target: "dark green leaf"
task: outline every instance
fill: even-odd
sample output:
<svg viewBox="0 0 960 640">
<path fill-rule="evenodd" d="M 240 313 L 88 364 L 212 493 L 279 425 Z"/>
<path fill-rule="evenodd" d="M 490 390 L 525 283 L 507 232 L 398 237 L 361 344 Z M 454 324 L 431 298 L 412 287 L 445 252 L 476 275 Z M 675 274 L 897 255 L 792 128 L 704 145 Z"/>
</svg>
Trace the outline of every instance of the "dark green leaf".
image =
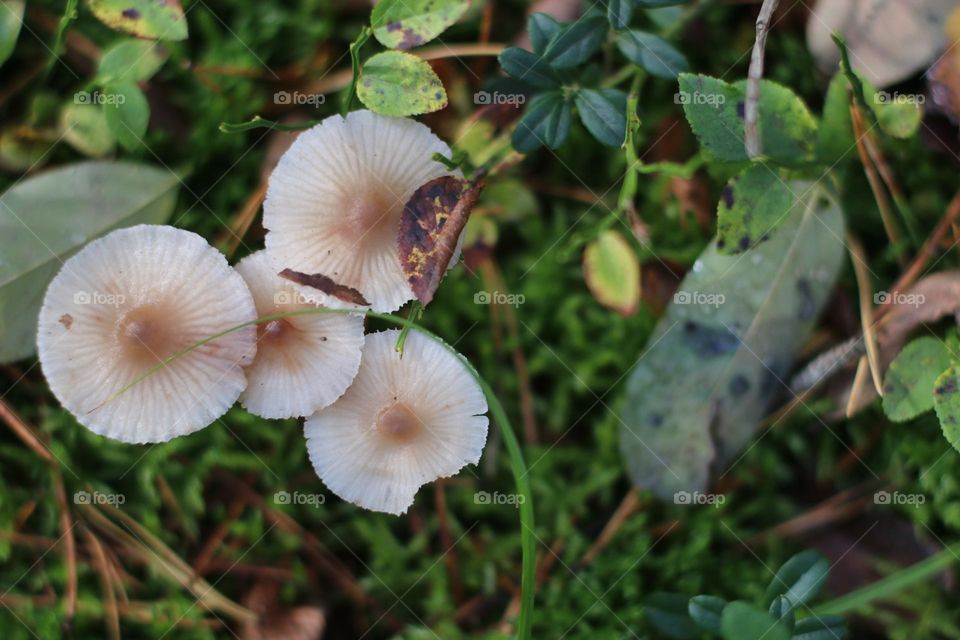
<svg viewBox="0 0 960 640">
<path fill-rule="evenodd" d="M 423 114 L 439 110 L 447 106 L 447 96 L 441 81 L 427 62 L 411 54 L 397 51 L 387 51 L 376 54 L 368 59 L 363 66 L 357 89 L 358 98 L 371 110 L 382 115 L 399 117 Z"/>
<path fill-rule="evenodd" d="M 612 28 L 617 29 L 624 29 L 628 27 L 631 19 L 634 6 L 634 0 L 609 0 L 607 7 L 607 18 Z"/>
<path fill-rule="evenodd" d="M 552 36 L 543 53 L 543 58 L 553 67 L 559 69 L 574 67 L 584 62 L 598 49 L 606 34 L 606 21 L 599 17 L 585 17 L 565 26 Z"/>
<path fill-rule="evenodd" d="M 469 0 L 378 0 L 371 14 L 371 25 L 376 39 L 387 48 L 406 50 L 423 44 L 435 38 L 458 20 L 469 7 Z"/>
<path fill-rule="evenodd" d="M 633 0 L 639 7 L 646 8 L 653 8 L 684 4 L 690 0 Z"/>
<path fill-rule="evenodd" d="M 789 559 L 777 572 L 767 589 L 764 601 L 770 603 L 779 595 L 784 595 L 796 606 L 808 602 L 820 592 L 826 579 L 829 569 L 829 563 L 821 554 L 814 550 L 807 550 L 797 554 Z"/>
<path fill-rule="evenodd" d="M 765 164 L 758 164 L 750 166 L 729 181 L 721 193 L 718 211 L 717 247 L 721 254 L 730 255 L 743 252 L 763 241 L 782 221 L 786 220 L 797 199 L 776 169 Z"/>
<path fill-rule="evenodd" d="M 552 36 L 562 28 L 561 24 L 551 16 L 545 13 L 536 12 L 532 14 L 528 20 L 528 32 L 534 52 L 538 54 L 542 54 Z"/>
<path fill-rule="evenodd" d="M 21 28 L 25 4 L 22 0 L 0 0 L 0 65 L 2 65 L 11 55 L 15 47 Z"/>
<path fill-rule="evenodd" d="M 749 441 L 782 384 L 799 350 L 805 345 L 846 255 L 843 216 L 838 206 L 828 199 L 825 189 L 809 183 L 791 182 L 790 186 L 804 200 L 768 239 L 753 249 L 750 256 L 723 256 L 713 245 L 701 254 L 648 340 L 648 348 L 628 378 L 620 434 L 621 450 L 633 482 L 663 500 L 672 500 L 677 491 L 705 491 L 712 470 L 723 471 Z"/>
<path fill-rule="evenodd" d="M 740 162 L 749 160 L 744 147 L 744 123 L 745 81 L 732 84 L 703 75 L 681 74 L 679 79 L 680 91 L 676 98 L 683 106 L 686 117 L 703 147 L 720 161 Z M 812 155 L 813 144 L 816 139 L 817 124 L 804 103 L 791 90 L 770 81 L 761 81 L 759 130 L 761 134 L 763 155 L 783 165 L 796 165 L 807 161 Z"/>
<path fill-rule="evenodd" d="M 0 363 L 27 357 L 34 352 L 37 318 L 46 286 L 70 255 L 89 241 L 113 229 L 143 223 L 160 224 L 173 212 L 179 178 L 170 171 L 126 162 L 84 162 L 55 169 L 27 178 L 0 196 L 0 298 Z"/>
<path fill-rule="evenodd" d="M 934 390 L 934 406 L 945 438 L 954 448 L 960 451 L 960 366 L 954 365 L 942 373 L 936 380 Z"/>
<path fill-rule="evenodd" d="M 188 35 L 187 24 L 180 0 L 164 0 L 160 3 L 156 0 L 89 0 L 88 6 L 97 18 L 111 28 L 143 38 L 161 40 L 185 40 Z"/>
<path fill-rule="evenodd" d="M 831 615 L 810 616 L 796 622 L 791 640 L 843 640 L 848 636 L 845 621 L 839 616 Z"/>
<path fill-rule="evenodd" d="M 134 150 L 141 145 L 149 123 L 149 105 L 142 91 L 134 83 L 118 83 L 104 87 L 104 95 L 107 101 L 103 106 L 107 124 L 117 141 L 127 150 Z"/>
<path fill-rule="evenodd" d="M 532 101 L 523 117 L 518 124 L 512 135 L 512 144 L 516 150 L 526 153 L 544 145 L 554 149 L 560 146 L 566 139 L 569 133 L 571 117 L 571 109 L 564 99 L 562 93 L 555 91 L 539 95 Z"/>
<path fill-rule="evenodd" d="M 575 102 L 581 121 L 590 133 L 601 143 L 608 146 L 617 147 L 623 144 L 626 133 L 626 110 L 627 96 L 624 92 L 613 89 L 603 89 L 599 90 L 583 89 L 576 94 Z"/>
<path fill-rule="evenodd" d="M 617 46 L 626 58 L 642 67 L 655 76 L 666 78 L 674 78 L 689 68 L 686 58 L 678 51 L 659 36 L 641 31 L 631 30 L 620 34 L 617 39 Z"/>
<path fill-rule="evenodd" d="M 691 618 L 702 628 L 711 633 L 719 635 L 721 631 L 720 627 L 721 615 L 724 608 L 727 604 L 726 600 L 715 596 L 707 595 L 699 595 L 690 599 L 688 606 L 688 612 Z"/>
<path fill-rule="evenodd" d="M 767 613 L 747 603 L 737 601 L 731 603 L 724 608 L 721 619 L 721 632 L 724 640 L 789 640 L 791 635 L 783 624 L 775 620 Z"/>
<path fill-rule="evenodd" d="M 500 65 L 508 75 L 540 88 L 554 88 L 560 85 L 560 80 L 555 71 L 537 54 L 515 47 L 510 47 L 501 52 L 499 59 Z"/>
<path fill-rule="evenodd" d="M 701 633 L 697 626 L 690 617 L 687 611 L 688 600 L 685 596 L 677 594 L 661 592 L 655 592 L 648 597 L 644 603 L 644 611 L 648 619 L 655 628 L 670 638 L 681 640 L 700 638 Z"/>
<path fill-rule="evenodd" d="M 780 622 L 790 633 L 794 629 L 795 623 L 795 618 L 794 607 L 788 597 L 782 595 L 775 598 L 771 603 L 768 609 L 769 615 L 774 619 Z"/>
<path fill-rule="evenodd" d="M 883 409 L 888 418 L 896 422 L 907 421 L 934 408 L 934 389 L 937 378 L 952 365 L 952 356 L 942 340 L 925 335 L 908 343 L 888 367 L 884 381 Z"/>
</svg>

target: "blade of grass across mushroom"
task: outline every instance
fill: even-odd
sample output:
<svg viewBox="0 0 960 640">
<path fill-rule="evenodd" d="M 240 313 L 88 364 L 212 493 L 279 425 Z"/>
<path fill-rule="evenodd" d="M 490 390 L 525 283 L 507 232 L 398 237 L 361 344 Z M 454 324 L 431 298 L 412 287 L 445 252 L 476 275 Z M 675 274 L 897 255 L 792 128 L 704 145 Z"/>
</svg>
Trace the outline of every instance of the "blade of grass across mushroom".
<svg viewBox="0 0 960 640">
<path fill-rule="evenodd" d="M 247 327 L 303 315 L 331 313 L 350 314 L 361 314 L 415 330 L 439 344 L 460 359 L 481 388 L 489 406 L 489 410 L 498 424 L 509 457 L 518 495 L 522 497 L 519 507 L 521 530 L 522 565 L 521 576 L 521 607 L 516 638 L 520 640 L 529 640 L 531 632 L 534 597 L 536 561 L 536 540 L 534 522 L 533 500 L 528 472 L 520 445 L 507 414 L 492 388 L 467 359 L 440 337 L 407 318 L 385 313 L 380 313 L 365 309 L 334 309 L 322 307 L 309 307 L 265 316 L 234 326 L 203 339 L 166 358 L 150 368 L 101 404 L 102 406 L 129 390 L 175 360 L 224 336 Z"/>
<path fill-rule="evenodd" d="M 219 125 L 219 130 L 224 133 L 235 133 L 260 128 L 265 128 L 283 131 L 299 131 L 310 128 L 321 122 L 316 120 L 287 124 L 269 120 L 257 115 L 247 122 L 239 123 L 228 123 L 224 122 Z"/>
</svg>

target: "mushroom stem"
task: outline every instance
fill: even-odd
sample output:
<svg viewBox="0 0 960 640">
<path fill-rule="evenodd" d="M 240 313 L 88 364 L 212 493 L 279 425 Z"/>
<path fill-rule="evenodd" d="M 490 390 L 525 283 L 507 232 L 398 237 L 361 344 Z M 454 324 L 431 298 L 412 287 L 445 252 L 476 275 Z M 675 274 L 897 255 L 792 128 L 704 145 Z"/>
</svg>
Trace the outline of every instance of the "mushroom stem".
<svg viewBox="0 0 960 640">
<path fill-rule="evenodd" d="M 521 447 L 507 415 L 492 388 L 467 359 L 438 336 L 409 319 L 391 314 L 359 309 L 337 309 L 321 307 L 308 307 L 265 316 L 237 325 L 199 341 L 163 360 L 109 398 L 102 404 L 106 404 L 178 358 L 223 336 L 252 325 L 259 325 L 302 315 L 333 313 L 348 314 L 362 314 L 368 317 L 380 319 L 403 328 L 417 331 L 440 345 L 459 359 L 479 385 L 487 401 L 490 411 L 499 427 L 509 458 L 518 496 L 522 496 L 519 507 L 522 559 L 521 582 L 521 606 L 516 637 L 520 640 L 529 640 L 531 634 L 535 584 L 536 552 L 533 500 L 528 473 Z"/>
</svg>

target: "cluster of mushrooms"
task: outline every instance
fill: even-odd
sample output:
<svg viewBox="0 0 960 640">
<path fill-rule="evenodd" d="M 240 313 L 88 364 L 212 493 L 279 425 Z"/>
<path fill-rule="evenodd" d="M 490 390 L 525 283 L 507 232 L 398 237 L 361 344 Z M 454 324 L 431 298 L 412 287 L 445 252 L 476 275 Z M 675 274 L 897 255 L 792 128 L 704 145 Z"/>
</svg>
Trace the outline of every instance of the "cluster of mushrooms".
<svg viewBox="0 0 960 640">
<path fill-rule="evenodd" d="M 265 418 L 303 417 L 309 457 L 325 486 L 344 499 L 368 509 L 397 514 L 407 511 L 419 487 L 478 462 L 487 436 L 487 403 L 463 358 L 415 330 L 397 351 L 398 330 L 364 334 L 364 314 L 348 312 L 360 308 L 315 288 L 280 277 L 283 270 L 323 275 L 360 293 L 373 312 L 392 312 L 414 298 L 398 259 L 397 231 L 404 205 L 419 186 L 452 172 L 432 157 L 438 152 L 449 158 L 450 148 L 421 123 L 356 110 L 345 117 L 331 116 L 298 137 L 272 173 L 264 206 L 266 249 L 251 254 L 232 268 L 218 250 L 194 233 L 169 226 L 143 225 L 117 230 L 93 241 L 66 262 L 47 290 L 39 318 L 38 347 L 40 362 L 52 392 L 80 423 L 99 435 L 130 443 L 157 443 L 197 431 L 218 420 L 238 399 L 247 411 Z M 344 309 L 337 313 L 300 313 L 258 323 L 254 321 L 317 306 Z"/>
</svg>

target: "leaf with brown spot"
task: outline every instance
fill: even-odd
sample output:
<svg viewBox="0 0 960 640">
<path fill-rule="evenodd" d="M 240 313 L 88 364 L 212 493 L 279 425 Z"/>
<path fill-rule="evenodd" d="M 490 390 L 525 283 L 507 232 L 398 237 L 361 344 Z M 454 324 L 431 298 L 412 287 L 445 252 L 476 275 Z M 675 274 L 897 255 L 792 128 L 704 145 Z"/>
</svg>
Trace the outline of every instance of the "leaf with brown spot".
<svg viewBox="0 0 960 640">
<path fill-rule="evenodd" d="M 89 0 L 89 6 L 94 15 L 102 22 L 111 28 L 143 38 L 161 40 L 185 40 L 188 35 L 187 23 L 180 0 Z"/>
<path fill-rule="evenodd" d="M 401 217 L 398 239 L 398 246 L 403 272 L 417 299 L 425 305 L 431 301 L 453 256 L 460 236 L 484 185 L 453 176 L 444 176 L 430 181 L 418 188 L 406 204 Z"/>
<path fill-rule="evenodd" d="M 359 291 L 351 287 L 340 284 L 325 275 L 317 273 L 313 274 L 307 274 L 289 269 L 285 269 L 279 273 L 280 277 L 284 278 L 294 283 L 309 287 L 348 303 L 366 306 L 370 304 Z"/>
</svg>

